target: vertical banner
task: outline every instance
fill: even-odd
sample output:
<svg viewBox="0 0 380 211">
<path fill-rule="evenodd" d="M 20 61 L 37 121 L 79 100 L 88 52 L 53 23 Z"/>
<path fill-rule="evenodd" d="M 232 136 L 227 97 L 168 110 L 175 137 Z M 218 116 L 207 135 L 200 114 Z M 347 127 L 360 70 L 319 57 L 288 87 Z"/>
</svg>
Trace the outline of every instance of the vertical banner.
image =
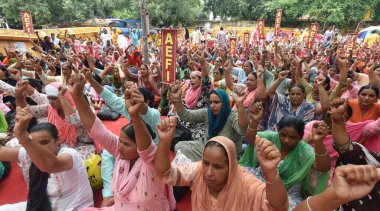
<svg viewBox="0 0 380 211">
<path fill-rule="evenodd" d="M 161 31 L 162 35 L 161 39 L 162 47 L 162 83 L 169 84 L 174 84 L 175 82 L 176 68 L 176 63 L 177 41 L 177 30 L 173 29 L 162 29 Z"/>
<path fill-rule="evenodd" d="M 356 48 L 356 42 L 358 35 L 356 34 L 351 34 L 347 42 L 346 55 L 347 56 L 351 55 L 350 54 L 350 51 L 353 50 L 357 49 Z"/>
<path fill-rule="evenodd" d="M 265 20 L 263 19 L 258 19 L 258 29 L 259 39 L 265 39 Z"/>
<path fill-rule="evenodd" d="M 24 11 L 22 9 L 21 14 L 21 18 L 22 20 L 23 30 L 26 34 L 27 33 L 31 34 L 34 33 L 33 27 L 32 16 L 30 12 Z"/>
<path fill-rule="evenodd" d="M 318 31 L 319 25 L 318 23 L 313 23 L 312 22 L 311 27 L 309 31 L 309 35 L 307 40 L 306 47 L 309 49 L 313 49 L 314 45 L 314 43 L 315 37 Z"/>
<path fill-rule="evenodd" d="M 234 56 L 236 55 L 237 39 L 236 37 L 232 37 L 228 40 L 230 40 L 230 54 Z"/>
<path fill-rule="evenodd" d="M 280 30 L 281 24 L 282 14 L 283 10 L 281 9 L 277 9 L 276 13 L 275 22 L 275 27 L 274 36 L 276 37 L 280 36 Z"/>
<path fill-rule="evenodd" d="M 249 47 L 249 39 L 250 35 L 249 32 L 245 32 L 244 34 L 243 45 L 244 49 L 248 49 Z"/>
</svg>

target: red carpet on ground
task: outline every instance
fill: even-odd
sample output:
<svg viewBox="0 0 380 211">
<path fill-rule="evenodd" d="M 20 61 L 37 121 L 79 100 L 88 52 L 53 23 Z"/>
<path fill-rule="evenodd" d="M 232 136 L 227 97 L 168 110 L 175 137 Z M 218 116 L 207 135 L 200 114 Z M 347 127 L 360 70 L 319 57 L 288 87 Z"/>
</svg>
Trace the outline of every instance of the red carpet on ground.
<svg viewBox="0 0 380 211">
<path fill-rule="evenodd" d="M 8 177 L 0 181 L 0 205 L 7 204 L 17 203 L 18 202 L 25 201 L 27 197 L 27 188 L 17 163 L 12 163 L 10 174 Z M 119 135 L 121 127 L 128 123 L 128 120 L 122 117 L 115 121 L 103 121 L 106 127 L 114 133 Z M 177 202 L 177 211 L 191 211 L 191 203 L 190 192 L 179 202 Z M 101 189 L 99 189 L 94 191 L 95 206 L 99 207 L 102 200 Z"/>
</svg>

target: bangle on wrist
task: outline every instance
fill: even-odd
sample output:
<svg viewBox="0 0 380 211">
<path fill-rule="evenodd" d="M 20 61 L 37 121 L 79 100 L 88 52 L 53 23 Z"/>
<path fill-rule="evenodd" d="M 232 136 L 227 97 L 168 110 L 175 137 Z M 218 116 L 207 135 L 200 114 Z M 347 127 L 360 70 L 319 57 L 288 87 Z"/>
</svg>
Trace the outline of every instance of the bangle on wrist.
<svg viewBox="0 0 380 211">
<path fill-rule="evenodd" d="M 25 141 L 20 141 L 19 139 L 19 142 L 21 145 L 31 141 L 33 138 L 30 134 L 28 134 Z"/>
<path fill-rule="evenodd" d="M 345 124 L 345 118 L 343 117 L 341 118 L 332 118 L 332 123 L 336 124 L 341 125 Z"/>
<path fill-rule="evenodd" d="M 279 177 L 279 173 L 277 169 L 276 168 L 277 174 L 274 180 L 272 181 L 267 181 L 265 178 L 264 176 L 263 179 L 267 185 L 271 185 L 277 182 L 277 181 Z"/>
<path fill-rule="evenodd" d="M 252 127 L 251 129 L 250 124 L 248 124 L 248 130 L 252 131 L 253 131 L 253 132 L 258 130 L 253 128 Z"/>
<path fill-rule="evenodd" d="M 175 99 L 172 101 L 177 102 L 182 102 L 182 100 L 180 99 Z"/>
<path fill-rule="evenodd" d="M 307 198 L 306 203 L 309 211 L 312 211 L 311 206 L 310 208 L 309 200 L 311 196 L 310 196 L 308 197 Z"/>
<path fill-rule="evenodd" d="M 326 149 L 326 152 L 322 154 L 317 154 L 319 153 L 314 152 L 315 156 L 320 157 L 322 157 L 328 155 L 328 151 Z"/>
</svg>

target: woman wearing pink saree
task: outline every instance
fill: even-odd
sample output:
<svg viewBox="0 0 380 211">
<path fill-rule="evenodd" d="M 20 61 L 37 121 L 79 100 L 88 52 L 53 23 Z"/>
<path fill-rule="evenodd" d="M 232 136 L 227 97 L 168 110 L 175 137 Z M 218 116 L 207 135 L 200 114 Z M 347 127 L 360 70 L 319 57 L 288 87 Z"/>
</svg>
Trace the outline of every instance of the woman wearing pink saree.
<svg viewBox="0 0 380 211">
<path fill-rule="evenodd" d="M 364 138 L 366 141 L 364 146 L 369 150 L 375 152 L 380 153 L 380 118 L 375 121 L 371 120 L 360 122 L 354 123 L 346 122 L 346 131 L 350 136 L 351 140 L 356 141 L 360 140 Z M 331 183 L 336 164 L 336 161 L 338 157 L 338 153 L 333 147 L 333 138 L 331 134 L 329 134 L 324 138 L 323 142 L 331 159 L 331 164 L 329 185 Z M 305 125 L 304 141 L 309 141 L 309 136 L 311 135 L 312 127 L 315 121 L 312 121 Z M 335 101 L 344 101 L 344 99 L 335 99 L 332 103 Z M 345 112 L 347 115 L 347 106 Z M 345 118 L 349 120 L 349 117 Z"/>
<path fill-rule="evenodd" d="M 170 211 L 175 210 L 175 202 L 171 187 L 160 181 L 154 174 L 153 162 L 156 151 L 156 147 L 152 140 L 151 135 L 154 133 L 146 127 L 139 113 L 139 109 L 144 101 L 143 95 L 136 89 L 131 89 L 127 90 L 125 96 L 127 109 L 133 123 L 122 127 L 119 137 L 115 135 L 107 129 L 91 110 L 81 93 L 85 83 L 84 75 L 74 75 L 75 84 L 70 90 L 72 96 L 76 105 L 83 124 L 92 137 L 110 153 L 115 157 L 115 164 L 113 176 L 111 183 L 111 189 L 114 195 L 114 205 L 109 207 L 101 208 L 86 208 L 82 211 L 108 210 L 113 211 L 126 210 L 130 211 L 139 210 L 147 210 Z"/>
</svg>

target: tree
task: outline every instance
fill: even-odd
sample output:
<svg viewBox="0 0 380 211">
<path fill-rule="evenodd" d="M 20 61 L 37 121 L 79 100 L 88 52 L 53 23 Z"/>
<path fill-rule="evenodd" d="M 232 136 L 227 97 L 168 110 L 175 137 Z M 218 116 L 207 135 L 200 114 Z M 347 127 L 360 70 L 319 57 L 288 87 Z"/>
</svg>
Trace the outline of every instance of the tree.
<svg viewBox="0 0 380 211">
<path fill-rule="evenodd" d="M 33 18 L 33 22 L 35 26 L 40 26 L 46 24 L 67 22 L 82 21 L 92 18 L 98 17 L 99 18 L 104 18 L 111 15 L 112 11 L 123 6 L 127 7 L 130 0 L 34 0 L 36 1 L 28 0 L 0 0 L 0 8 L 5 17 L 16 26 L 21 27 L 21 22 L 20 11 L 22 10 L 31 11 Z"/>
<path fill-rule="evenodd" d="M 221 19 L 225 20 L 230 17 L 237 17 L 242 10 L 246 10 L 246 8 L 248 5 L 248 1 L 246 0 L 206 0 L 205 5 L 205 6 L 208 11 L 212 11 L 215 17 L 219 16 Z"/>
<path fill-rule="evenodd" d="M 207 18 L 207 16 L 203 8 L 204 8 L 200 1 L 201 0 L 189 0 L 185 1 L 179 0 L 164 0 L 166 1 L 158 0 L 152 0 L 148 2 L 148 9 L 150 16 L 151 24 L 157 26 L 177 26 L 180 24 L 184 25 L 188 24 L 197 20 L 203 20 Z"/>
</svg>

